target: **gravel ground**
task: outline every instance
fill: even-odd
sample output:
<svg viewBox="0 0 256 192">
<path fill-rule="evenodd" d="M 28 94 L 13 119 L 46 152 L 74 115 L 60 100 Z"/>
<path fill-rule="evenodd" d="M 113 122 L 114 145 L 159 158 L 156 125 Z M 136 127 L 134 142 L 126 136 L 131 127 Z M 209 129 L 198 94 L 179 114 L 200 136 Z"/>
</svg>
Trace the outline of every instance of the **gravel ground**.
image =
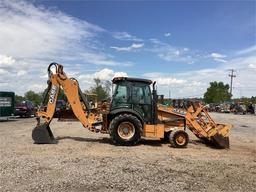
<svg viewBox="0 0 256 192">
<path fill-rule="evenodd" d="M 200 142 L 190 133 L 190 142 L 187 148 L 183 149 L 172 148 L 168 143 L 163 143 L 157 140 L 142 140 L 139 145 L 131 147 L 115 146 L 111 143 L 108 135 L 92 133 L 82 127 L 79 122 L 58 122 L 54 120 L 51 125 L 51 129 L 60 142 L 56 145 L 34 145 L 31 138 L 31 131 L 36 122 L 34 118 L 26 119 L 16 119 L 5 122 L 0 122 L 0 191 L 122 191 L 226 191 L 255 191 L 256 187 L 256 116 L 244 115 L 220 114 L 215 113 L 211 115 L 218 121 L 227 123 L 231 123 L 235 126 L 231 131 L 230 142 L 232 147 L 228 150 L 222 150 L 209 147 Z"/>
</svg>

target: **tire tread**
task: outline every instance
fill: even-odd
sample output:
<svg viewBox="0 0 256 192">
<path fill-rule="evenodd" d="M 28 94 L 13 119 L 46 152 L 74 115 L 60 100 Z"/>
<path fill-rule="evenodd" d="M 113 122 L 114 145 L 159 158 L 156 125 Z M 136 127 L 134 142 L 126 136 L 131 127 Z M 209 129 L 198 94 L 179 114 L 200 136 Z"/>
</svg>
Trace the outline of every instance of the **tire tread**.
<svg viewBox="0 0 256 192">
<path fill-rule="evenodd" d="M 139 119 L 135 116 L 131 114 L 124 113 L 117 116 L 110 122 L 109 129 L 110 137 L 115 144 L 119 145 L 123 145 L 128 146 L 135 145 L 140 141 L 142 130 L 142 125 Z M 128 121 L 133 123 L 135 127 L 135 134 L 131 140 L 127 141 L 123 140 L 118 136 L 117 132 L 117 128 L 119 124 L 123 121 Z"/>
</svg>

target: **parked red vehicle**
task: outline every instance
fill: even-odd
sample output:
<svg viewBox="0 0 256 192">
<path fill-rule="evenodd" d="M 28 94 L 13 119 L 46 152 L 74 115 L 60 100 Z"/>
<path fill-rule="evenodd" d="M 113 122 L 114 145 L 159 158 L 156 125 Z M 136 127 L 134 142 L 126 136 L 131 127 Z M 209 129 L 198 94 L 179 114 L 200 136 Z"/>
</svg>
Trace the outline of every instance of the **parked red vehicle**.
<svg viewBox="0 0 256 192">
<path fill-rule="evenodd" d="M 32 115 L 34 116 L 37 110 L 37 109 L 32 102 L 27 100 L 28 101 L 23 101 L 19 103 L 16 105 L 14 114 L 15 116 L 26 117 L 31 117 Z"/>
</svg>

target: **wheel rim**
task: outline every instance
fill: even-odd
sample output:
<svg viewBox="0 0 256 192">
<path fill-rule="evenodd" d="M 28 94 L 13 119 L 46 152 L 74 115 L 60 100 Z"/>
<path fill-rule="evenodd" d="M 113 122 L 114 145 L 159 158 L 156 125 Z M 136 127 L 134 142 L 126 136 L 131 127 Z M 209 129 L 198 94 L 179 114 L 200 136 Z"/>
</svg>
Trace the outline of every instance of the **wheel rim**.
<svg viewBox="0 0 256 192">
<path fill-rule="evenodd" d="M 133 124 L 129 122 L 122 122 L 118 127 L 118 134 L 122 139 L 127 140 L 131 139 L 134 136 L 135 132 L 135 128 Z"/>
<path fill-rule="evenodd" d="M 186 142 L 186 138 L 184 134 L 179 134 L 178 136 L 177 134 L 176 140 L 175 138 L 176 143 L 180 145 L 184 145 Z"/>
</svg>

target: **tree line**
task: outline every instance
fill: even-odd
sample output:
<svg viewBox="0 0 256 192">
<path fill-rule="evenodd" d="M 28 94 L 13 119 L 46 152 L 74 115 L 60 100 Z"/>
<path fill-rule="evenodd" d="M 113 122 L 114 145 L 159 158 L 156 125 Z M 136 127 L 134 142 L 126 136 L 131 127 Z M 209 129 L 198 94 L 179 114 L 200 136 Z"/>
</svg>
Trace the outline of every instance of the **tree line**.
<svg viewBox="0 0 256 192">
<path fill-rule="evenodd" d="M 83 94 L 88 95 L 88 99 L 90 100 L 95 96 L 98 101 L 106 100 L 109 99 L 110 95 L 111 87 L 111 82 L 109 81 L 101 81 L 101 80 L 96 78 L 95 80 L 94 78 L 94 85 L 87 90 L 85 90 Z M 15 102 L 16 104 L 26 100 L 32 101 L 35 105 L 40 105 L 43 99 L 43 97 L 47 89 L 46 89 L 42 92 L 37 93 L 31 90 L 27 91 L 24 95 L 24 96 L 15 95 Z M 66 100 L 66 97 L 63 91 L 63 90 L 60 89 L 58 97 L 58 100 Z"/>
<path fill-rule="evenodd" d="M 223 103 L 229 101 L 237 102 L 241 102 L 247 105 L 247 104 L 252 103 L 256 104 L 256 96 L 252 96 L 251 98 L 245 97 L 238 98 L 232 99 L 231 100 L 232 96 L 229 91 L 230 90 L 230 86 L 227 84 L 223 84 L 225 83 L 221 82 L 213 81 L 215 82 L 210 82 L 210 85 L 204 95 L 204 102 L 208 104 L 211 103 Z"/>
<path fill-rule="evenodd" d="M 204 93 L 204 97 L 203 99 L 205 103 L 222 103 L 228 101 L 232 101 L 231 98 L 232 96 L 229 91 L 230 88 L 228 84 L 223 84 L 225 83 L 221 82 L 213 81 L 215 82 L 210 82 L 210 86 L 208 87 L 206 92 Z M 98 78 L 94 79 L 94 85 L 87 90 L 84 91 L 84 94 L 88 96 L 88 100 L 92 100 L 94 96 L 99 101 L 106 100 L 110 98 L 111 85 L 111 81 L 104 81 L 97 79 Z M 16 104 L 24 100 L 28 100 L 32 101 L 35 105 L 40 105 L 41 102 L 43 98 L 43 96 L 46 90 L 44 90 L 44 92 L 37 93 L 33 91 L 30 90 L 24 94 L 24 96 L 15 95 Z M 234 102 L 238 101 L 238 100 L 245 103 L 256 103 L 256 97 L 246 98 L 247 97 L 243 97 L 239 99 L 233 99 Z M 61 89 L 57 99 L 61 100 L 66 100 L 65 94 Z"/>
</svg>

